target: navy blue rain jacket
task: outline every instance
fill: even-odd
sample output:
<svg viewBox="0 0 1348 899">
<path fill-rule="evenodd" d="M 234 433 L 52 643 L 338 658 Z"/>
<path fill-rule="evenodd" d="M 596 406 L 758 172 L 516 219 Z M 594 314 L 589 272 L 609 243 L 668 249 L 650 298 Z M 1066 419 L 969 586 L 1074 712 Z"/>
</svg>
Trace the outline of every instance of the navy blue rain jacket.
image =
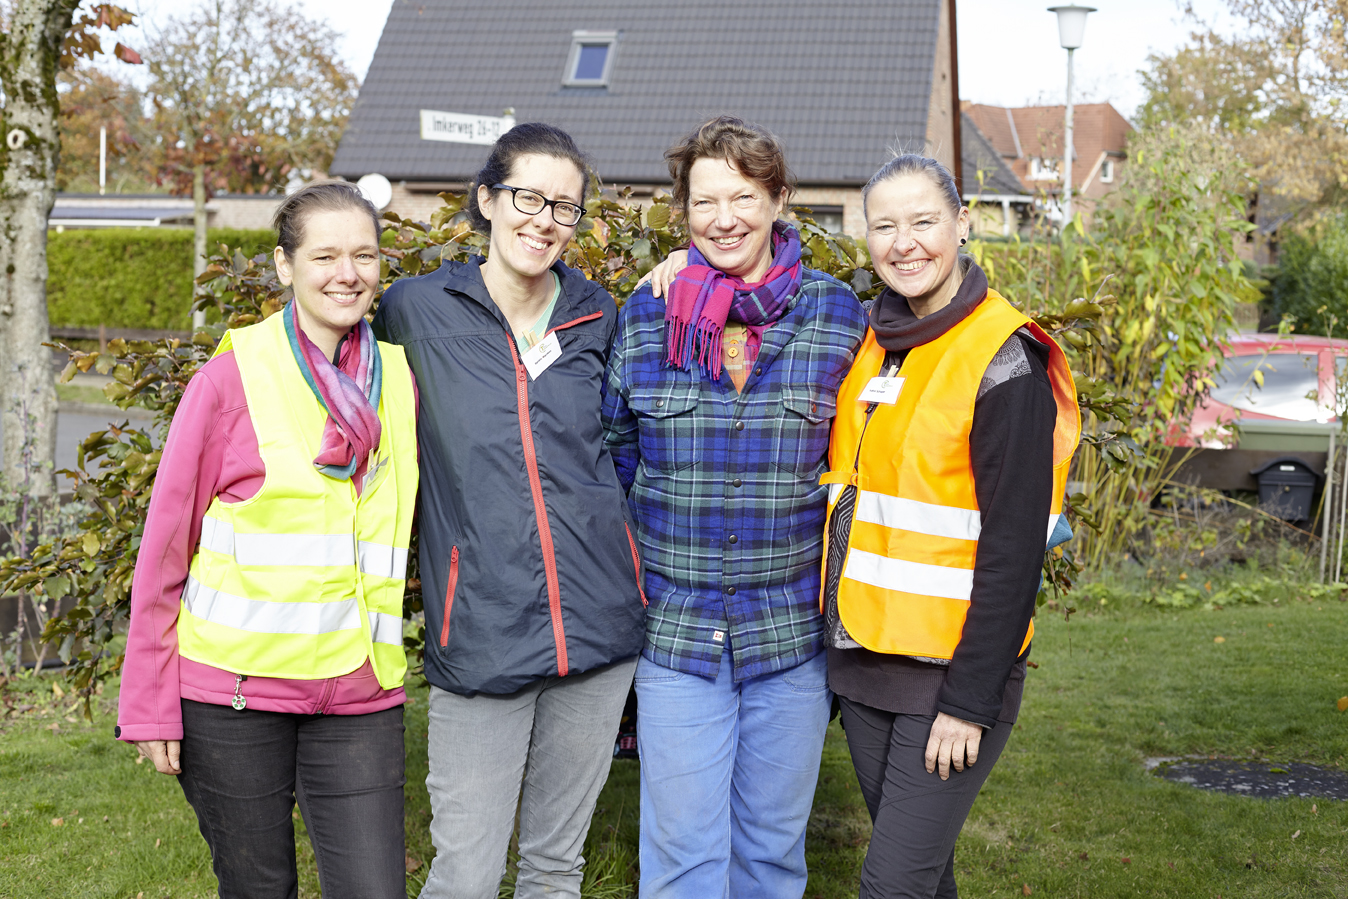
<svg viewBox="0 0 1348 899">
<path fill-rule="evenodd" d="M 460 695 L 513 693 L 541 677 L 583 672 L 638 655 L 644 639 L 642 572 L 625 497 L 604 442 L 600 419 L 601 384 L 616 325 L 616 305 L 605 290 L 559 262 L 553 268 L 563 287 L 548 329 L 556 332 L 563 354 L 535 380 L 527 375 L 505 317 L 486 291 L 477 258 L 466 263 L 445 262 L 435 273 L 397 281 L 385 292 L 372 326 L 378 339 L 402 345 L 416 378 L 420 397 L 418 436 L 421 472 L 418 515 L 419 556 L 426 620 L 425 673 L 431 684 Z"/>
</svg>

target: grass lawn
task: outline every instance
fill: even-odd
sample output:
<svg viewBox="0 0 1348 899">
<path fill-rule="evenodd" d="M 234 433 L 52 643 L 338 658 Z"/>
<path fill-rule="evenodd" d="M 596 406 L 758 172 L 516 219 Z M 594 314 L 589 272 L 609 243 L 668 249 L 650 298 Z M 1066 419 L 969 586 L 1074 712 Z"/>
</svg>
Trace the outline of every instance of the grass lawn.
<svg viewBox="0 0 1348 899">
<path fill-rule="evenodd" d="M 1308 799 L 1262 800 L 1208 793 L 1153 777 L 1142 768 L 1145 757 L 1196 754 L 1311 762 L 1343 770 L 1348 752 L 1348 717 L 1334 703 L 1348 692 L 1348 603 L 1288 599 L 1275 604 L 1175 612 L 1118 601 L 1063 621 L 1059 614 L 1041 616 L 1025 703 L 1016 733 L 978 801 L 957 848 L 956 867 L 964 896 L 1116 897 L 1348 897 L 1348 803 Z M 3 693 L 7 707 L 36 706 L 0 719 L 0 897 L 152 898 L 214 896 L 208 856 L 176 783 L 134 762 L 134 750 L 112 740 L 113 711 L 105 701 L 92 726 L 75 717 L 68 699 L 54 697 L 51 678 L 10 684 Z M 853 897 L 870 827 L 836 721 L 830 732 L 808 837 L 811 878 L 806 897 Z M 633 896 L 638 795 L 636 762 L 616 761 L 590 836 L 587 896 Z M 423 882 L 430 857 L 425 779 L 426 692 L 418 688 L 407 718 L 409 894 Z M 300 839 L 301 896 L 319 896 L 307 839 Z"/>
</svg>

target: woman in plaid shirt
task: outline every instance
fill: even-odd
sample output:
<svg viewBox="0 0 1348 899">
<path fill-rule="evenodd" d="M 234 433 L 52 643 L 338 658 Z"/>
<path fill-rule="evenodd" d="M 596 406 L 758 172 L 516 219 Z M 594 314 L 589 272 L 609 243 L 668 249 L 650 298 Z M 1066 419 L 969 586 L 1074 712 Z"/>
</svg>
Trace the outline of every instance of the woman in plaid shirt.
<svg viewBox="0 0 1348 899">
<path fill-rule="evenodd" d="M 838 389 L 866 329 L 865 313 L 852 290 L 834 278 L 801 265 L 799 234 L 779 219 L 794 186 L 779 141 L 759 127 L 727 116 L 707 122 L 666 153 L 677 203 L 683 207 L 694 239 L 688 262 L 668 288 L 668 305 L 645 286 L 623 307 L 606 375 L 603 404 L 606 438 L 639 530 L 649 603 L 645 645 L 637 669 L 638 743 L 642 761 L 640 865 L 642 897 L 800 897 L 806 885 L 804 839 L 832 697 L 827 685 L 823 621 L 818 604 L 826 489 L 820 485 Z"/>
</svg>

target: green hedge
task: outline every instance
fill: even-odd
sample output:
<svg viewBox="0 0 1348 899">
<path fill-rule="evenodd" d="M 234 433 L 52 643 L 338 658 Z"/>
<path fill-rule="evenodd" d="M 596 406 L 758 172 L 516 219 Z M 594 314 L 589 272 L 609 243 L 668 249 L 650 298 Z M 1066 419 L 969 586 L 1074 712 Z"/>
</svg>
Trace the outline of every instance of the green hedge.
<svg viewBox="0 0 1348 899">
<path fill-rule="evenodd" d="M 189 229 L 149 228 L 112 228 L 92 230 L 73 230 L 48 234 L 48 312 L 52 326 L 143 328 L 186 330 L 190 325 L 189 304 L 191 296 L 193 232 Z M 274 232 L 267 230 L 211 229 L 208 234 L 211 251 L 220 243 L 242 248 L 245 253 L 270 252 L 275 244 Z"/>
</svg>

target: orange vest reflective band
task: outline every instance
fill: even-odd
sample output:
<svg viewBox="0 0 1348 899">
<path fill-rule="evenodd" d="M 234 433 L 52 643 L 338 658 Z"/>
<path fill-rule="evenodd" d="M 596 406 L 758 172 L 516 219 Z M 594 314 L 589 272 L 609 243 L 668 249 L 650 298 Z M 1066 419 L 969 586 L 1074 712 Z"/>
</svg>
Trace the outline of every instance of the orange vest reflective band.
<svg viewBox="0 0 1348 899">
<path fill-rule="evenodd" d="M 838 594 L 839 616 L 848 633 L 862 646 L 880 652 L 950 660 L 959 641 L 970 600 L 981 517 L 976 497 L 969 443 L 978 388 L 990 362 L 1006 340 L 1022 326 L 1050 348 L 1048 371 L 1057 407 L 1053 452 L 1053 499 L 1045 533 L 1046 546 L 1061 513 L 1069 465 L 1080 438 L 1080 419 L 1073 379 L 1063 351 L 1046 333 L 992 290 L 968 316 L 935 341 L 911 349 L 898 374 L 905 379 L 895 404 L 878 404 L 867 423 L 867 403 L 857 396 L 880 371 L 886 353 L 870 330 L 841 389 L 830 444 L 830 469 L 820 480 L 830 485 L 829 516 L 843 485 L 856 484 L 858 493 Z M 1034 635 L 1031 621 L 1021 652 Z"/>
</svg>

